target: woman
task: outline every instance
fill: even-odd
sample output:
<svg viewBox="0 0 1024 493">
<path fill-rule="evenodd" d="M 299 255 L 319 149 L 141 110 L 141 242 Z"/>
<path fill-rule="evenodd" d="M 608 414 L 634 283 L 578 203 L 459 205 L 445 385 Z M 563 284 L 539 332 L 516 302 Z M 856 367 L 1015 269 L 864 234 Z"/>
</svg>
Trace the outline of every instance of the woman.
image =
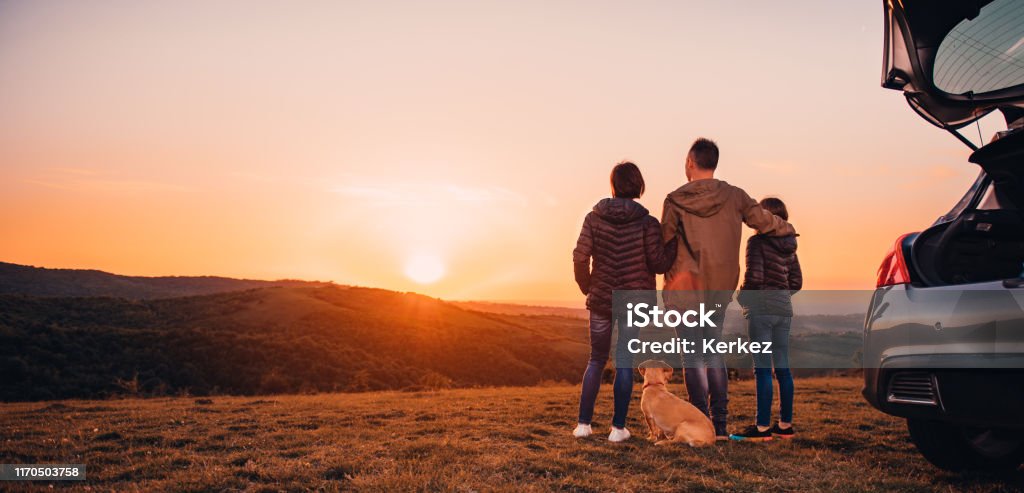
<svg viewBox="0 0 1024 493">
<path fill-rule="evenodd" d="M 662 244 L 660 225 L 636 199 L 644 193 L 645 185 L 640 170 L 632 162 L 621 162 L 613 168 L 610 179 L 613 197 L 601 199 L 586 217 L 573 256 L 576 282 L 587 297 L 587 307 L 590 312 L 590 332 L 591 356 L 583 377 L 577 428 L 573 432 L 574 437 L 583 438 L 592 434 L 591 423 L 601 377 L 609 356 L 613 326 L 620 321 L 617 354 L 625 354 L 630 332 L 612 308 L 612 290 L 656 290 L 655 274 L 664 273 L 674 261 L 676 241 Z M 621 364 L 616 370 L 614 386 L 614 412 L 609 441 L 620 442 L 631 437 L 625 423 L 633 385 L 633 366 Z"/>
</svg>

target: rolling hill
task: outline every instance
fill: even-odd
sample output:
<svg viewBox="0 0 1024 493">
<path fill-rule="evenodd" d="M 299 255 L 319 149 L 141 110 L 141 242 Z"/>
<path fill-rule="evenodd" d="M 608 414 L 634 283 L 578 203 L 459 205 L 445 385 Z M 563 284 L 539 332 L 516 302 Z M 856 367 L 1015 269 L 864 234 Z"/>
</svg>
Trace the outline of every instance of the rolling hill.
<svg viewBox="0 0 1024 493">
<path fill-rule="evenodd" d="M 44 298 L 15 295 L 0 295 L 0 381 L 0 401 L 98 397 L 120 394 L 155 395 L 190 393 L 199 395 L 438 388 L 453 386 L 530 385 L 544 381 L 577 380 L 589 352 L 584 321 L 562 317 L 519 317 L 468 311 L 429 297 L 375 289 L 328 287 L 280 287 L 171 299 L 135 300 L 116 298 Z"/>
<path fill-rule="evenodd" d="M 53 269 L 0 262 L 0 294 L 19 294 L 49 297 L 94 297 L 101 296 L 134 299 L 168 298 L 200 295 L 276 286 L 322 286 L 330 283 L 289 280 L 270 281 L 238 279 L 210 276 L 180 276 L 158 277 L 124 276 L 96 270 L 68 269 Z"/>
<path fill-rule="evenodd" d="M 414 294 L 302 281 L 257 281 L 210 277 L 127 277 L 96 271 L 47 269 L 0 263 L 0 376 L 0 401 L 106 397 L 117 395 L 241 394 L 246 395 L 298 392 L 402 390 L 504 385 L 531 385 L 550 381 L 577 382 L 589 355 L 589 333 L 583 310 L 477 302 L 449 302 Z M 792 359 L 800 375 L 829 374 L 855 366 L 861 342 L 857 326 L 862 316 L 809 316 L 794 319 Z M 727 332 L 745 333 L 738 310 L 728 316 Z M 742 370 L 751 367 L 750 356 L 727 356 L 730 367 Z"/>
</svg>

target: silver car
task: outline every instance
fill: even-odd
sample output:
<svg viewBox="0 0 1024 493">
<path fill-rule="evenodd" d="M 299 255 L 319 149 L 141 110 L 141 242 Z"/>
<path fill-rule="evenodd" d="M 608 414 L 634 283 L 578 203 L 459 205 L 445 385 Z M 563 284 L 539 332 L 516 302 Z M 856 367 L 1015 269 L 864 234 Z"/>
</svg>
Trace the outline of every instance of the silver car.
<svg viewBox="0 0 1024 493">
<path fill-rule="evenodd" d="M 862 395 L 878 410 L 907 419 L 910 437 L 922 454 L 935 465 L 948 470 L 1018 468 L 1024 456 L 1024 211 L 1024 0 L 966 1 L 932 0 L 888 0 L 884 2 L 886 35 L 882 87 L 903 91 L 911 107 L 925 119 L 955 136 L 972 149 L 967 160 L 980 168 L 979 176 L 956 205 L 927 229 L 899 237 L 879 268 L 878 280 L 865 323 L 863 362 L 865 384 Z M 974 130 L 974 122 L 995 111 L 1003 114 L 1008 128 L 986 143 L 976 145 L 959 131 Z"/>
</svg>

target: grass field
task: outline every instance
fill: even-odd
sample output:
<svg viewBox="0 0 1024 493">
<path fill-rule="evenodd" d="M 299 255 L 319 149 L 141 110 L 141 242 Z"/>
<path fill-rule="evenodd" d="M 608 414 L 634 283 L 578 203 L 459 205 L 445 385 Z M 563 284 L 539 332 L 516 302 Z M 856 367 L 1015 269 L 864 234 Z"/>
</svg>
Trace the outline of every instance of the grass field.
<svg viewBox="0 0 1024 493">
<path fill-rule="evenodd" d="M 213 490 L 289 491 L 318 490 L 428 490 L 477 491 L 501 490 L 636 491 L 792 490 L 847 491 L 1017 491 L 1024 485 L 1020 474 L 1008 477 L 940 472 L 924 461 L 910 444 L 902 421 L 874 411 L 859 396 L 857 378 L 817 378 L 797 380 L 796 422 L 798 439 L 757 444 L 724 443 L 709 448 L 655 447 L 642 438 L 638 400 L 631 409 L 632 441 L 613 445 L 604 439 L 611 407 L 610 388 L 602 388 L 594 427 L 600 434 L 582 441 L 570 437 L 576 414 L 577 387 L 565 386 L 472 389 L 413 393 L 391 392 L 260 397 L 168 398 L 141 400 L 83 401 L 0 404 L 0 463 L 85 463 L 89 469 L 87 483 L 53 483 L 57 489 L 206 491 Z M 750 380 L 732 383 L 730 408 L 733 428 L 752 422 L 754 386 Z M 49 488 L 49 483 L 7 483 L 1 489 Z M 672 384 L 673 391 L 682 392 L 680 383 Z"/>
</svg>

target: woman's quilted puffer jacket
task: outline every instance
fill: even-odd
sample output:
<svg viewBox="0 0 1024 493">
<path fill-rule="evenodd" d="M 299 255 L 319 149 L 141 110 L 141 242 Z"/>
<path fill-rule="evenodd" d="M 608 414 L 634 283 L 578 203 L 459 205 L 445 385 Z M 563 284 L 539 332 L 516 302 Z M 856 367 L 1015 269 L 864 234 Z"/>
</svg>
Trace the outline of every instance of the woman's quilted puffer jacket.
<svg viewBox="0 0 1024 493">
<path fill-rule="evenodd" d="M 632 199 L 618 198 L 606 198 L 597 203 L 586 217 L 573 255 L 575 278 L 582 292 L 587 295 L 587 309 L 608 316 L 612 311 L 612 291 L 617 290 L 656 290 L 655 275 L 664 273 L 675 260 L 676 240 L 663 244 L 659 221 L 650 215 L 647 209 Z"/>
</svg>

